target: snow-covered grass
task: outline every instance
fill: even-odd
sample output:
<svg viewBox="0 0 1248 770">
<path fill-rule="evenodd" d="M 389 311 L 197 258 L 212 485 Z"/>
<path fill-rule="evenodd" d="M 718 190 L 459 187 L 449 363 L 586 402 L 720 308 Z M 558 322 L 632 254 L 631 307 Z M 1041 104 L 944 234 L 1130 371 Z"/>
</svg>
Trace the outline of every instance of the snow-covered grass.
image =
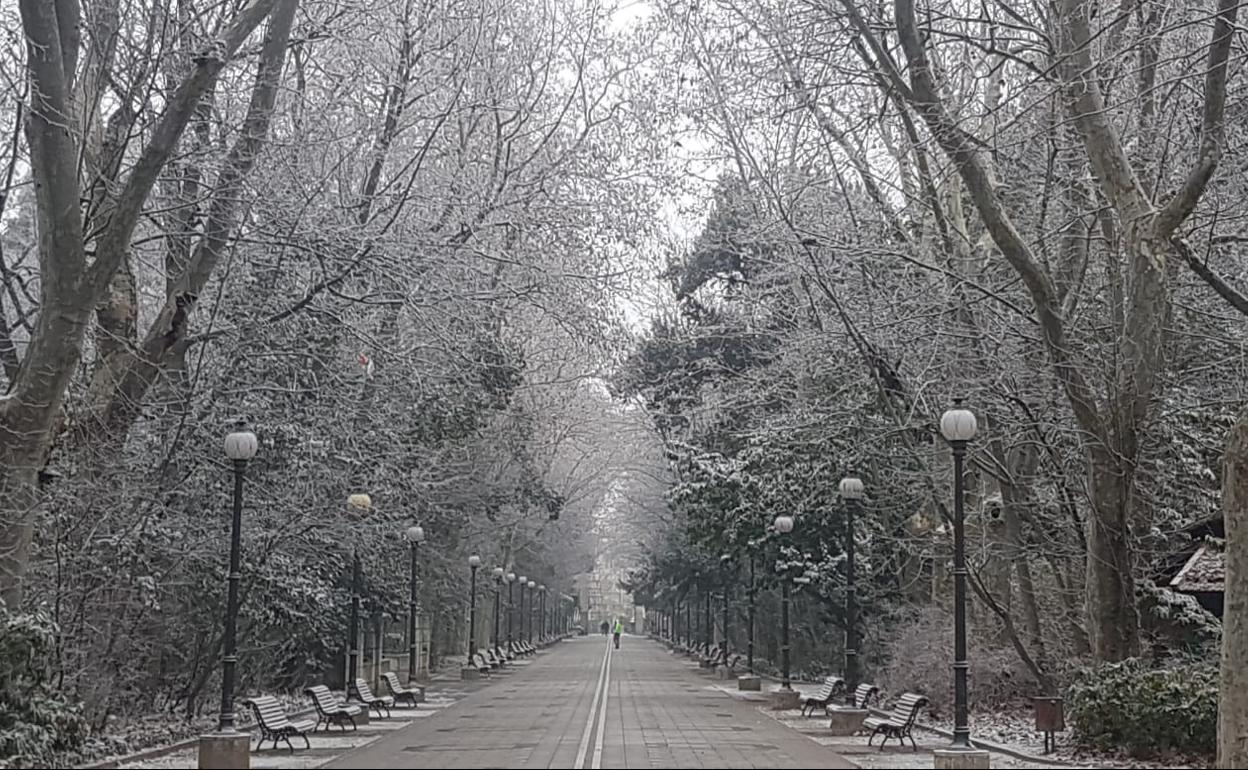
<svg viewBox="0 0 1248 770">
<path fill-rule="evenodd" d="M 990 713 L 974 713 L 971 718 L 971 735 L 1030 755 L 1041 756 L 1043 749 L 1043 735 L 1035 731 L 1033 714 L 1029 708 L 1016 708 Z M 1131 757 L 1125 752 L 1106 752 L 1089 750 L 1076 746 L 1069 732 L 1057 734 L 1057 748 L 1050 757 L 1066 763 L 1089 765 L 1095 767 L 1141 769 L 1166 768 L 1204 768 L 1212 766 L 1211 758 L 1174 755 L 1145 758 Z M 952 719 L 940 720 L 925 720 L 926 723 L 943 730 L 952 731 Z"/>
</svg>

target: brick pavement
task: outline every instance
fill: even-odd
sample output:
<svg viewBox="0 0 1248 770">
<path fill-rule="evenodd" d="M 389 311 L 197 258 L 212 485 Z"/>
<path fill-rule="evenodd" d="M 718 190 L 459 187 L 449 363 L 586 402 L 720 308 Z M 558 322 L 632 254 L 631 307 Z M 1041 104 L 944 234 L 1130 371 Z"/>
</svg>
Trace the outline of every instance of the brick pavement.
<svg viewBox="0 0 1248 770">
<path fill-rule="evenodd" d="M 759 711 L 758 704 L 735 699 L 716 689 L 711 678 L 687 661 L 672 656 L 664 647 L 644 638 L 624 637 L 621 650 L 611 653 L 605 710 L 591 716 L 606 647 L 602 637 L 591 636 L 561 643 L 521 670 L 502 675 L 453 706 L 348 754 L 326 766 L 333 768 L 575 768 L 855 768 L 853 763 Z"/>
</svg>

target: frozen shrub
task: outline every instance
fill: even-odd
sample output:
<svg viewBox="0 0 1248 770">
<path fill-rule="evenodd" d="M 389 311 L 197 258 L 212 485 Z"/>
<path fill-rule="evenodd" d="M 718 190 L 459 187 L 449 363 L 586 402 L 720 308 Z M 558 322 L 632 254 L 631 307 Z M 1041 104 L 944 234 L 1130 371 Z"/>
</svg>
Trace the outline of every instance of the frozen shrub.
<svg viewBox="0 0 1248 770">
<path fill-rule="evenodd" d="M 1201 661 L 1172 662 L 1166 669 L 1149 668 L 1142 660 L 1133 659 L 1119 663 L 1105 664 L 1083 671 L 1067 691 L 1067 710 L 1076 739 L 1082 743 L 1100 748 L 1125 748 L 1137 756 L 1171 751 L 1211 753 L 1215 750 L 1219 678 L 1216 663 Z"/>
<path fill-rule="evenodd" d="M 78 748 L 86 737 L 86 728 L 79 705 L 65 702 L 43 681 L 57 629 L 44 614 L 11 614 L 0 605 L 0 767 L 58 766 L 57 759 Z"/>
<path fill-rule="evenodd" d="M 938 607 L 928 607 L 914 612 L 895 625 L 885 643 L 886 663 L 875 683 L 891 698 L 909 690 L 928 696 L 931 711 L 945 715 L 952 715 L 953 693 L 952 661 L 954 636 L 952 614 Z M 972 627 L 968 631 L 969 679 L 972 709 L 995 708 L 1011 700 L 1035 694 L 1035 686 L 1031 677 L 1008 646 L 993 645 Z"/>
</svg>

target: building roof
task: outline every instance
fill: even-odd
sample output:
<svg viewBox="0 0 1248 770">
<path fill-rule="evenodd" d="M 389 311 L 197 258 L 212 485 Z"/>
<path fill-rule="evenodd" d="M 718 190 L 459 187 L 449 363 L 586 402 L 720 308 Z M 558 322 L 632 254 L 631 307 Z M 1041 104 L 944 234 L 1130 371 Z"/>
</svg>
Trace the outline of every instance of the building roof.
<svg viewBox="0 0 1248 770">
<path fill-rule="evenodd" d="M 1225 575 L 1225 566 L 1224 555 L 1221 549 L 1207 544 L 1198 548 L 1175 577 L 1170 582 L 1170 586 L 1176 590 L 1186 593 L 1220 593 L 1224 591 Z"/>
</svg>

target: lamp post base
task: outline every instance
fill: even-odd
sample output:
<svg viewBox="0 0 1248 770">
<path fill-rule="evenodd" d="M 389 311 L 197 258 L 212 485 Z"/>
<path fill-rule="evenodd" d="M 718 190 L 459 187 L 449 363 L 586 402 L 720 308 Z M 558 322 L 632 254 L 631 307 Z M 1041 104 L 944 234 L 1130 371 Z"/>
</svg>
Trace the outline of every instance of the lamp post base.
<svg viewBox="0 0 1248 770">
<path fill-rule="evenodd" d="M 461 680 L 466 681 L 473 681 L 481 679 L 481 671 L 474 667 L 461 667 Z"/>
<path fill-rule="evenodd" d="M 933 753 L 934 769 L 939 770 L 988 770 L 990 766 L 990 755 L 988 751 L 976 749 L 935 749 Z"/>
<path fill-rule="evenodd" d="M 250 734 L 232 731 L 231 733 L 213 733 L 200 736 L 198 746 L 198 762 L 197 767 L 201 770 L 248 770 L 250 766 Z"/>
<path fill-rule="evenodd" d="M 777 711 L 784 710 L 792 710 L 800 708 L 800 693 L 791 689 L 780 689 L 769 693 L 770 703 L 770 708 Z"/>
<path fill-rule="evenodd" d="M 754 675 L 744 675 L 737 678 L 739 691 L 761 691 L 761 678 Z"/>
</svg>

